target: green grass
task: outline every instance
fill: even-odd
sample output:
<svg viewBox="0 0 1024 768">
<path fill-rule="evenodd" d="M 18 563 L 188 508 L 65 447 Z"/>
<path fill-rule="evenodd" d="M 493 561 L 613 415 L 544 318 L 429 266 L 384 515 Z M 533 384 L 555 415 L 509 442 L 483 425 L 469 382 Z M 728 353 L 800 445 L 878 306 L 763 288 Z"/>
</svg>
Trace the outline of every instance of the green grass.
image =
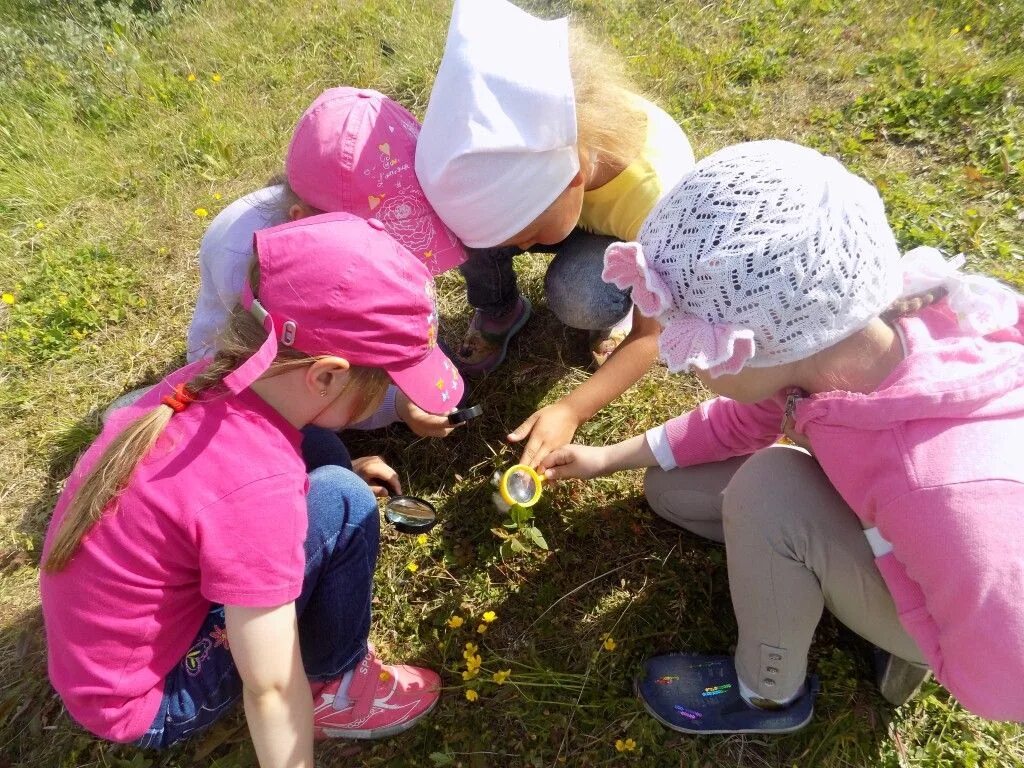
<svg viewBox="0 0 1024 768">
<path fill-rule="evenodd" d="M 73 461 L 98 431 L 98 412 L 116 395 L 179 365 L 198 282 L 194 254 L 209 216 L 277 171 L 294 121 L 319 91 L 337 83 L 376 87 L 422 114 L 443 44 L 449 5 L 441 0 L 137 2 L 125 5 L 47 0 L 1 0 L 0 22 L 0 290 L 15 299 L 0 305 L 0 734 L 0 766 L 241 766 L 255 764 L 240 714 L 193 742 L 164 754 L 141 754 L 93 740 L 72 724 L 45 680 L 45 651 L 36 590 L 39 545 L 52 504 Z M 431 720 L 402 737 L 376 744 L 335 743 L 318 748 L 322 766 L 383 766 L 989 766 L 1024 765 L 1024 730 L 973 718 L 935 684 L 914 702 L 893 712 L 873 690 L 863 644 L 827 617 L 820 627 L 810 662 L 824 684 L 815 720 L 805 731 L 788 737 L 691 739 L 666 731 L 641 711 L 630 692 L 630 680 L 647 654 L 674 649 L 725 651 L 735 639 L 723 550 L 662 523 L 645 507 L 638 473 L 551 490 L 530 521 L 546 538 L 547 551 L 503 524 L 490 502 L 489 476 L 516 456 L 502 437 L 537 406 L 557 398 L 586 376 L 580 336 L 564 330 L 543 307 L 543 259 L 524 256 L 519 263 L 525 289 L 541 312 L 515 343 L 507 366 L 474 390 L 487 414 L 451 441 L 416 440 L 400 429 L 353 438 L 355 449 L 381 453 L 398 467 L 409 490 L 437 500 L 443 521 L 423 546 L 387 531 L 378 576 L 374 639 L 389 658 L 415 659 L 443 670 L 447 689 Z M 1024 48 L 1019 44 L 1024 8 L 1019 2 L 843 0 L 561 0 L 528 4 L 546 15 L 569 10 L 623 54 L 636 81 L 681 121 L 700 156 L 735 141 L 773 136 L 802 141 L 837 155 L 880 187 L 902 246 L 928 244 L 966 254 L 970 265 L 1024 288 Z M 625 438 L 694 404 L 704 396 L 697 382 L 658 369 L 579 432 L 593 444 Z M 468 319 L 459 277 L 446 275 L 439 286 L 448 337 L 457 337 Z M 469 683 L 480 699 L 465 700 L 463 648 L 476 641 L 485 673 Z M 475 631 L 487 609 L 499 614 L 484 636 Z M 619 754 L 615 741 L 633 738 L 637 750 Z M 500 687 L 489 676 L 507 668 L 512 677 Z M 527 544 L 513 549 L 494 528 Z M 446 624 L 454 614 L 466 620 L 458 630 Z"/>
</svg>

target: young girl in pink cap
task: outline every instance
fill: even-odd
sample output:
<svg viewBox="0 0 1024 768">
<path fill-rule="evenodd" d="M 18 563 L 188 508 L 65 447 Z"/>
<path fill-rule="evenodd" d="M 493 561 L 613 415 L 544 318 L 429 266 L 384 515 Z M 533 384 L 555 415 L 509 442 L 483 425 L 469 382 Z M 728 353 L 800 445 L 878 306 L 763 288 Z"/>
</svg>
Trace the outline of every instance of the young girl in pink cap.
<svg viewBox="0 0 1024 768">
<path fill-rule="evenodd" d="M 1017 446 L 1024 426 L 1024 299 L 990 278 L 964 274 L 932 248 L 917 248 L 901 258 L 876 190 L 833 159 L 786 142 L 770 141 L 733 146 L 708 157 L 667 196 L 644 226 L 638 243 L 612 245 L 606 254 L 605 277 L 621 287 L 631 287 L 638 308 L 661 324 L 660 350 L 672 371 L 692 370 L 719 397 L 645 434 L 609 447 L 566 446 L 543 462 L 548 478 L 591 477 L 647 466 L 646 495 L 656 513 L 705 537 L 724 542 L 739 637 L 734 656 L 675 654 L 649 659 L 636 686 L 649 712 L 671 728 L 692 733 L 774 732 L 798 729 L 811 718 L 815 681 L 807 678 L 807 652 L 823 606 L 880 649 L 879 681 L 886 698 L 898 703 L 909 697 L 928 669 L 970 710 L 987 718 L 1024 721 L 1024 534 L 1024 466 Z M 784 431 L 800 447 L 775 444 Z"/>
<path fill-rule="evenodd" d="M 693 166 L 693 153 L 685 134 L 669 115 L 632 91 L 619 63 L 569 29 L 566 19 L 540 20 L 504 0 L 456 0 L 445 50 L 430 98 L 416 152 L 416 173 L 432 207 L 470 250 L 467 261 L 460 268 L 466 280 L 468 301 L 476 311 L 456 359 L 466 376 L 493 371 L 504 358 L 510 338 L 525 325 L 532 307 L 517 289 L 513 257 L 525 251 L 556 253 L 544 280 L 548 306 L 567 326 L 592 331 L 597 372 L 568 395 L 532 415 L 509 436 L 516 441 L 527 439 L 522 463 L 537 464 L 548 451 L 569 442 L 578 427 L 639 379 L 655 361 L 657 324 L 634 313 L 629 293 L 600 279 L 604 249 L 615 239 L 632 240 L 655 203 Z"/>
<path fill-rule="evenodd" d="M 305 467 L 299 451 L 303 425 L 337 430 L 375 410 L 390 380 L 426 413 L 444 413 L 462 396 L 462 381 L 437 345 L 432 278 L 423 263 L 383 231 L 380 223 L 337 212 L 261 230 L 254 236 L 257 258 L 214 355 L 174 372 L 136 403 L 113 413 L 100 436 L 77 465 L 54 512 L 44 547 L 40 587 L 47 637 L 50 678 L 73 718 L 103 739 L 164 748 L 208 726 L 241 698 L 261 766 L 313 766 L 313 737 L 375 738 L 405 731 L 436 705 L 439 677 L 426 669 L 382 664 L 368 645 L 372 580 L 379 546 L 379 513 L 371 491 L 354 473 L 335 465 Z"/>
<path fill-rule="evenodd" d="M 381 221 L 387 232 L 423 261 L 434 276 L 461 264 L 465 256 L 463 246 L 429 207 L 412 169 L 419 124 L 404 107 L 377 91 L 338 86 L 322 92 L 299 119 L 287 151 L 285 175 L 274 184 L 234 201 L 213 219 L 199 249 L 200 291 L 188 333 L 187 359 L 191 362 L 212 353 L 218 333 L 226 326 L 244 281 L 254 232 L 281 223 L 322 212 L 343 211 Z M 453 430 L 446 418 L 425 414 L 396 388 L 390 386 L 380 409 L 356 428 L 373 429 L 401 420 L 420 436 L 443 437 Z"/>
</svg>

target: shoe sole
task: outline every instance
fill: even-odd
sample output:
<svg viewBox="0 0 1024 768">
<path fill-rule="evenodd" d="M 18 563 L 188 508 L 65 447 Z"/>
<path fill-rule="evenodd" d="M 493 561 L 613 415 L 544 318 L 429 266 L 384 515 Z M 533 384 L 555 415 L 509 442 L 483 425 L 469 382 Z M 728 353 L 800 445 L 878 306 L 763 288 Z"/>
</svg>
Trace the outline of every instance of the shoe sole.
<svg viewBox="0 0 1024 768">
<path fill-rule="evenodd" d="M 688 729 L 669 722 L 664 719 L 648 705 L 647 701 L 637 693 L 639 699 L 648 713 L 664 726 L 675 731 L 692 735 L 732 735 L 755 734 L 786 734 L 795 732 L 807 726 L 813 717 L 813 707 L 804 722 L 785 729 L 734 729 L 706 730 Z"/>
<path fill-rule="evenodd" d="M 343 729 L 321 728 L 322 738 L 337 738 L 351 740 L 371 740 L 391 737 L 409 730 L 436 707 L 440 697 L 438 697 L 430 704 L 428 708 L 413 718 L 400 724 L 374 729 L 361 730 Z"/>
<path fill-rule="evenodd" d="M 513 337 L 520 332 L 532 315 L 532 305 L 527 297 L 522 296 L 525 309 L 521 317 L 511 325 L 505 335 L 501 348 L 500 354 L 495 362 L 484 367 L 480 364 L 468 365 L 461 363 L 457 365 L 462 375 L 471 378 L 483 376 L 497 369 L 504 361 L 507 355 L 507 349 Z"/>
</svg>

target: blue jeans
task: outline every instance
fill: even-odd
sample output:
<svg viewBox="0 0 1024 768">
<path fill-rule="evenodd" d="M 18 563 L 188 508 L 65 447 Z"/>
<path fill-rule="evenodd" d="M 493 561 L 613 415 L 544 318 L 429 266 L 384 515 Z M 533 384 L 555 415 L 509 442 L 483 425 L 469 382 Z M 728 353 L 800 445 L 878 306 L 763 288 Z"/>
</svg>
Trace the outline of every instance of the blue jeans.
<svg viewBox="0 0 1024 768">
<path fill-rule="evenodd" d="M 534 245 L 532 252 L 548 252 L 556 254 L 545 275 L 545 294 L 549 308 L 567 326 L 585 330 L 602 330 L 610 327 L 625 317 L 631 308 L 630 292 L 621 290 L 601 279 L 605 248 L 616 239 L 575 229 L 564 241 L 553 246 Z M 515 247 L 484 249 L 467 249 L 467 260 L 459 267 L 467 283 L 467 295 L 470 305 L 489 318 L 500 317 L 512 310 L 519 296 L 513 258 L 523 252 Z"/>
<path fill-rule="evenodd" d="M 295 602 L 303 664 L 310 680 L 334 679 L 355 666 L 367 652 L 373 577 L 379 548 L 379 514 L 376 502 L 366 483 L 345 467 L 324 464 L 309 473 L 308 526 L 305 548 L 305 573 L 301 593 Z M 243 686 L 226 642 L 223 606 L 213 605 L 187 654 L 165 678 L 163 699 L 152 726 L 135 744 L 140 747 L 166 748 L 211 725 L 240 698 Z"/>
</svg>

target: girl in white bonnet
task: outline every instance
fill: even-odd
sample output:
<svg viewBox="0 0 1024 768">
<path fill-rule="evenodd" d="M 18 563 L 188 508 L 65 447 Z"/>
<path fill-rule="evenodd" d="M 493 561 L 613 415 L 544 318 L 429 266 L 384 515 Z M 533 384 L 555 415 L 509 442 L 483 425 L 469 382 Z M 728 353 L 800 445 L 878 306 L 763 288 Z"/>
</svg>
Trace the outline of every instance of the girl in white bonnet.
<svg viewBox="0 0 1024 768">
<path fill-rule="evenodd" d="M 792 143 L 769 141 L 732 146 L 701 161 L 654 210 L 635 243 L 614 243 L 606 253 L 604 278 L 631 291 L 638 309 L 661 324 L 660 352 L 673 373 L 692 370 L 717 397 L 647 433 L 608 447 L 565 446 L 542 462 L 547 478 L 588 478 L 646 466 L 645 493 L 655 513 L 702 536 L 724 542 L 739 636 L 734 656 L 681 653 L 650 658 L 636 683 L 647 710 L 671 729 L 693 733 L 780 732 L 799 729 L 812 717 L 816 680 L 807 673 L 808 650 L 823 607 L 880 649 L 878 674 L 883 696 L 898 704 L 909 697 L 929 669 L 970 711 L 991 719 L 1024 720 L 1024 525 L 1024 466 L 1017 447 L 1024 424 L 1024 329 L 1022 297 L 992 279 L 960 273 L 962 258 L 946 262 L 934 248 L 918 248 L 900 257 L 876 190 L 836 161 Z M 775 444 L 784 432 L 797 446 Z"/>
</svg>

